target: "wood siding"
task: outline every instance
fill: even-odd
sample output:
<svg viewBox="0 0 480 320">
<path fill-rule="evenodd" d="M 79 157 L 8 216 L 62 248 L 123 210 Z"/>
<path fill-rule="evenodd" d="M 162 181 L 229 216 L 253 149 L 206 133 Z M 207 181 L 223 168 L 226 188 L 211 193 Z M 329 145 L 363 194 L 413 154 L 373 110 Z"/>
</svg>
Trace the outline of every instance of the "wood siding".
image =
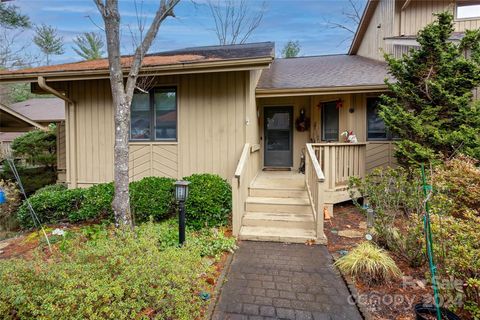
<svg viewBox="0 0 480 320">
<path fill-rule="evenodd" d="M 130 176 L 133 181 L 149 175 L 179 178 L 195 173 L 208 172 L 218 174 L 227 179 L 232 176 L 245 141 L 245 112 L 247 104 L 251 103 L 246 93 L 250 78 L 248 72 L 225 72 L 221 73 L 169 76 L 164 76 L 156 78 L 155 85 L 176 86 L 178 101 L 178 142 L 168 143 L 149 142 L 145 143 L 134 142 L 130 143 Z M 76 102 L 76 106 L 67 106 L 67 150 L 69 157 L 67 164 L 67 179 L 70 184 L 75 176 L 78 186 L 88 186 L 96 183 L 113 181 L 114 116 L 109 83 L 108 80 L 73 81 L 69 85 L 69 97 Z M 75 152 L 77 156 L 73 159 Z"/>
<path fill-rule="evenodd" d="M 395 167 L 397 164 L 396 160 L 394 156 L 394 144 L 389 141 L 370 141 L 367 145 L 366 154 L 366 169 L 367 173 L 371 171 L 376 168 L 383 167 Z"/>
<path fill-rule="evenodd" d="M 379 0 L 379 3 L 368 26 L 362 41 L 356 54 L 378 60 L 383 60 L 383 51 L 391 54 L 400 53 L 394 50 L 394 44 L 390 41 L 385 41 L 385 38 L 401 36 L 411 36 L 415 35 L 428 24 L 435 20 L 434 13 L 438 13 L 447 10 L 455 14 L 455 5 L 453 0 L 414 0 L 402 11 L 403 1 L 387 0 Z M 469 29 L 475 29 L 480 28 L 480 19 L 455 19 L 455 32 L 462 32 Z"/>
<path fill-rule="evenodd" d="M 65 122 L 59 122 L 61 123 L 57 123 L 57 169 L 60 170 L 66 170 L 66 137 L 65 126 Z"/>
</svg>

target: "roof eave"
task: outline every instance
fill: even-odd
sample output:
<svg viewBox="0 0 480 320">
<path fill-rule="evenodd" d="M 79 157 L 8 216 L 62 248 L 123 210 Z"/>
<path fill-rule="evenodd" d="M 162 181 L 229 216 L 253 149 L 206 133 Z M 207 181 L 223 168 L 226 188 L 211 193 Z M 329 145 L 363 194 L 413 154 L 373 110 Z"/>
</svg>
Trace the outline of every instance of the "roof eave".
<svg viewBox="0 0 480 320">
<path fill-rule="evenodd" d="M 274 59 L 273 56 L 268 56 L 251 59 L 235 59 L 216 61 L 188 62 L 150 67 L 142 67 L 140 76 L 149 75 L 149 76 L 162 75 L 214 72 L 236 71 L 260 69 L 268 68 Z M 36 82 L 39 76 L 45 77 L 50 81 L 69 81 L 78 80 L 101 79 L 109 78 L 109 73 L 108 69 L 102 69 L 100 70 L 64 71 L 48 72 L 16 73 L 0 75 L 0 83 L 25 82 Z M 129 68 L 124 68 L 125 77 L 128 74 Z"/>
<path fill-rule="evenodd" d="M 336 94 L 370 93 L 377 92 L 387 92 L 388 88 L 386 84 L 379 84 L 375 85 L 367 85 L 345 86 L 324 87 L 306 88 L 256 88 L 256 97 L 259 98 L 276 97 L 299 96 L 321 95 Z"/>
<path fill-rule="evenodd" d="M 372 17 L 379 2 L 378 0 L 368 0 L 355 34 L 348 52 L 349 55 L 353 55 L 357 54 L 358 48 L 359 48 L 367 29 Z"/>
<path fill-rule="evenodd" d="M 47 128 L 32 120 L 13 110 L 2 104 L 0 104 L 0 111 L 2 111 L 18 119 L 34 128 L 37 128 L 42 130 L 46 130 Z M 9 128 L 1 128 L 1 130 L 0 131 L 5 132 L 10 132 L 10 130 L 6 130 Z M 15 126 L 11 128 L 15 129 Z"/>
</svg>

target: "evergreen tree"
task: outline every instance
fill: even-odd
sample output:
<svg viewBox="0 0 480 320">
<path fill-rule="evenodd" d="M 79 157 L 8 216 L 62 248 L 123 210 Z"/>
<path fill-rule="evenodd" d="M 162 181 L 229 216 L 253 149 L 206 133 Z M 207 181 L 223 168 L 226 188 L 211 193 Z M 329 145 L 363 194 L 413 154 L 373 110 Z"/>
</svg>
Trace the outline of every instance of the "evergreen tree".
<svg viewBox="0 0 480 320">
<path fill-rule="evenodd" d="M 453 17 L 449 12 L 437 14 L 437 20 L 419 32 L 417 40 L 421 47 L 398 59 L 386 54 L 389 72 L 396 81 L 385 81 L 392 94 L 382 96 L 382 100 L 379 113 L 390 130 L 401 138 L 397 143 L 396 156 L 400 164 L 407 166 L 430 162 L 435 163 L 450 157 L 458 152 L 480 159 L 480 103 L 473 100 L 473 92 L 480 84 L 480 30 L 467 31 L 460 43 L 453 43 L 449 39 L 454 30 Z"/>
<path fill-rule="evenodd" d="M 285 45 L 282 50 L 282 57 L 284 58 L 288 58 L 297 57 L 300 52 L 301 48 L 299 41 L 293 41 L 289 40 Z"/>
<path fill-rule="evenodd" d="M 10 29 L 23 28 L 30 28 L 30 21 L 29 17 L 21 13 L 18 7 L 13 5 L 8 5 L 0 1 L 0 26 L 6 28 Z"/>
<path fill-rule="evenodd" d="M 101 36 L 99 34 L 92 32 L 86 32 L 78 36 L 73 40 L 76 46 L 72 49 L 80 56 L 86 60 L 91 60 L 100 59 L 105 52 L 104 49 L 104 43 Z"/>
<path fill-rule="evenodd" d="M 50 55 L 60 55 L 64 53 L 63 38 L 57 34 L 57 29 L 51 26 L 44 24 L 40 25 L 42 26 L 37 26 L 35 30 L 35 35 L 33 40 L 35 44 L 39 47 L 41 51 L 45 54 L 46 58 L 47 66 L 50 62 Z"/>
</svg>

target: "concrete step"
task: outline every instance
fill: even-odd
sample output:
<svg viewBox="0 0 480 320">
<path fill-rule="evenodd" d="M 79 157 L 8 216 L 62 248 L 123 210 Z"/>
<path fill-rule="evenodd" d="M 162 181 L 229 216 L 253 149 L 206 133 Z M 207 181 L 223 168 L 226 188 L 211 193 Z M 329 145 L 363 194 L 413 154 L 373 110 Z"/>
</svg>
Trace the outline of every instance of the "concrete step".
<svg viewBox="0 0 480 320">
<path fill-rule="evenodd" d="M 267 188 L 249 187 L 249 195 L 253 197 L 271 197 L 294 198 L 308 198 L 307 191 L 303 189 L 293 188 L 292 189 L 288 188 Z"/>
<path fill-rule="evenodd" d="M 306 229 L 313 228 L 315 224 L 312 213 L 304 214 L 289 213 L 275 212 L 246 212 L 241 223 L 245 226 L 259 226 L 266 227 L 289 228 L 301 228 Z"/>
<path fill-rule="evenodd" d="M 315 233 L 313 229 L 291 228 L 260 227 L 258 226 L 242 226 L 239 236 L 239 240 L 266 241 L 282 242 L 295 243 L 304 243 L 305 241 L 315 239 Z"/>
<path fill-rule="evenodd" d="M 279 212 L 288 213 L 305 214 L 312 213 L 310 203 L 308 198 L 285 198 L 263 197 L 248 197 L 246 201 L 246 212 L 264 212 L 275 213 Z"/>
</svg>

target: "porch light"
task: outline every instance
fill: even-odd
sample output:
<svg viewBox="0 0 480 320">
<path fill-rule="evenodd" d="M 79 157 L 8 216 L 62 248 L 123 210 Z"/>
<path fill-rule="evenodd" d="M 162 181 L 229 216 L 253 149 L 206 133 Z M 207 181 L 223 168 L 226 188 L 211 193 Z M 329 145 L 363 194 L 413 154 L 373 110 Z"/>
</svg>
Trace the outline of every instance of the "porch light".
<svg viewBox="0 0 480 320">
<path fill-rule="evenodd" d="M 185 219 L 185 202 L 188 197 L 188 186 L 190 183 L 189 181 L 179 180 L 181 181 L 176 181 L 175 186 L 175 193 L 176 199 L 179 205 L 179 244 L 182 245 L 185 241 L 185 228 L 186 224 Z"/>
<path fill-rule="evenodd" d="M 190 183 L 189 181 L 179 180 L 181 181 L 176 181 L 175 186 L 176 194 L 175 192 L 176 199 L 179 203 L 184 202 L 187 200 L 188 196 L 188 186 Z"/>
</svg>

